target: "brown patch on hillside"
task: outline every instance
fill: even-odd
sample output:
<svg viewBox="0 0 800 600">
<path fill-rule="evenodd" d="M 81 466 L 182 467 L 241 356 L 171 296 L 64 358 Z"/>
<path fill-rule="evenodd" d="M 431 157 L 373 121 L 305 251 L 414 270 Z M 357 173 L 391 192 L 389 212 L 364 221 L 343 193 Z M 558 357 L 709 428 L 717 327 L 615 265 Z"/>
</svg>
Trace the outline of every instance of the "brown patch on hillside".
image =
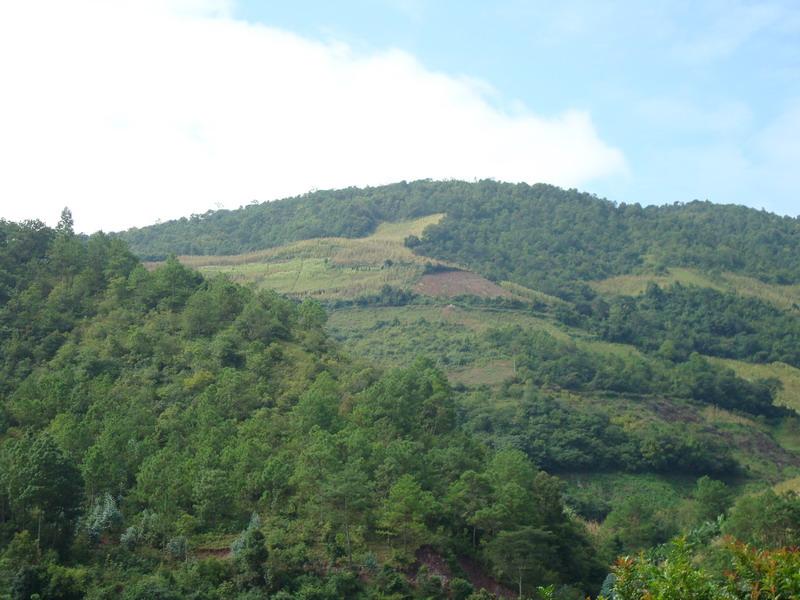
<svg viewBox="0 0 800 600">
<path fill-rule="evenodd" d="M 512 298 L 513 294 L 479 275 L 468 271 L 454 270 L 436 273 L 426 274 L 415 284 L 414 291 L 423 295 L 438 297 L 453 297 L 461 295 L 471 295 L 481 297 L 503 297 Z"/>
<path fill-rule="evenodd" d="M 679 422 L 686 423 L 701 423 L 703 419 L 695 408 L 685 403 L 676 402 L 670 399 L 659 397 L 646 399 L 645 401 L 649 406 L 659 417 L 665 421 L 673 423 Z"/>
<path fill-rule="evenodd" d="M 232 555 L 230 548 L 198 548 L 194 551 L 193 555 L 197 558 L 201 559 L 214 558 L 222 560 L 230 559 Z"/>
<path fill-rule="evenodd" d="M 467 576 L 468 580 L 475 589 L 477 591 L 484 589 L 500 598 L 517 598 L 517 593 L 488 576 L 480 566 L 474 560 L 464 557 L 458 559 L 459 565 Z"/>
<path fill-rule="evenodd" d="M 778 468 L 783 469 L 788 467 L 797 468 L 800 464 L 800 457 L 793 453 L 788 451 L 775 442 L 770 436 L 763 432 L 759 431 L 750 431 L 745 434 L 740 434 L 724 431 L 720 434 L 729 441 L 729 443 L 750 454 L 761 457 L 767 460 Z"/>
<path fill-rule="evenodd" d="M 416 551 L 415 556 L 416 560 L 415 569 L 417 572 L 422 565 L 426 566 L 430 575 L 440 576 L 445 584 L 453 578 L 453 574 L 447 563 L 443 557 L 429 546 L 424 546 Z"/>
<path fill-rule="evenodd" d="M 501 359 L 502 360 L 495 360 L 483 365 L 475 365 L 457 369 L 447 372 L 448 379 L 453 384 L 461 384 L 471 386 L 485 385 L 494 386 L 499 385 L 515 375 L 515 371 L 513 361 Z"/>
<path fill-rule="evenodd" d="M 484 571 L 478 563 L 468 557 L 462 557 L 457 559 L 460 567 L 463 571 L 465 577 L 477 591 L 484 589 L 500 598 L 516 598 L 517 594 L 488 575 Z M 413 569 L 417 572 L 422 565 L 426 566 L 429 574 L 439 576 L 445 585 L 455 576 L 443 556 L 429 546 L 424 546 L 416 551 L 416 560 Z"/>
</svg>

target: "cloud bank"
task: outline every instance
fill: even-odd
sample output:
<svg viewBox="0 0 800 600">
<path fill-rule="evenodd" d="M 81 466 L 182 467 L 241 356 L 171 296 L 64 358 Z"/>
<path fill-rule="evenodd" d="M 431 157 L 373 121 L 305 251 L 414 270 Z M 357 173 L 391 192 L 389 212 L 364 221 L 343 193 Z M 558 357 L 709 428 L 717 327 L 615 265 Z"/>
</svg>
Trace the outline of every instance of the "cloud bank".
<svg viewBox="0 0 800 600">
<path fill-rule="evenodd" d="M 431 71 L 406 52 L 391 50 L 362 54 L 336 42 L 324 43 L 234 18 L 228 3 L 211 0 L 112 2 L 79 0 L 68 2 L 6 2 L 0 11 L 0 218 L 46 218 L 53 223 L 64 205 L 71 206 L 80 231 L 115 230 L 224 206 L 229 207 L 303 193 L 311 189 L 382 184 L 402 179 L 487 178 L 576 186 L 592 180 L 626 173 L 623 154 L 600 139 L 587 112 L 572 110 L 546 118 L 514 103 L 513 110 L 498 106 L 496 93 L 480 82 Z"/>
</svg>

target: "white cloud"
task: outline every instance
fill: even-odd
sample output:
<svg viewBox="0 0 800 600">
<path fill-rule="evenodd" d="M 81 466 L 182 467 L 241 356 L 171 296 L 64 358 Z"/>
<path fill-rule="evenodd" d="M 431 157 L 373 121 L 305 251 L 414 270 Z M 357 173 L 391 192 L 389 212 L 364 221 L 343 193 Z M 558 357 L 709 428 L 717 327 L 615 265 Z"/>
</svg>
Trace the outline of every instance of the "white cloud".
<svg viewBox="0 0 800 600">
<path fill-rule="evenodd" d="M 206 210 L 220 204 L 228 207 L 301 193 L 316 188 L 380 184 L 402 179 L 480 178 L 578 185 L 596 178 L 626 173 L 624 156 L 599 138 L 587 113 L 571 110 L 547 119 L 522 108 L 509 112 L 496 107 L 485 85 L 428 70 L 411 55 L 396 49 L 360 56 L 345 45 L 312 41 L 280 30 L 234 20 L 228 3 L 215 0 L 141 1 L 53 1 L 3 2 L 0 13 L 0 218 L 56 218 L 64 204 L 72 207 L 79 230 L 113 230 Z"/>
</svg>

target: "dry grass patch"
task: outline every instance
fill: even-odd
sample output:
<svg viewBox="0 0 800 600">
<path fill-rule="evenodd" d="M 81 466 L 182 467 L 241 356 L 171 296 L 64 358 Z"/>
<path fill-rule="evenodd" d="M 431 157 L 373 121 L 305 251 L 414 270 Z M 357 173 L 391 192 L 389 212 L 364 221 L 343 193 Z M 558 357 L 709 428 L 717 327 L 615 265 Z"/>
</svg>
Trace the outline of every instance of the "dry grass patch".
<svg viewBox="0 0 800 600">
<path fill-rule="evenodd" d="M 477 365 L 466 368 L 449 371 L 447 375 L 449 380 L 453 384 L 462 384 L 468 386 L 486 385 L 493 386 L 501 384 L 513 376 L 515 373 L 514 365 L 512 360 L 496 360 L 483 365 Z"/>
<path fill-rule="evenodd" d="M 725 409 L 713 406 L 706 406 L 701 413 L 703 417 L 708 423 L 716 425 L 723 424 L 731 424 L 742 425 L 748 427 L 758 428 L 758 424 L 751 419 L 734 413 Z"/>
<path fill-rule="evenodd" d="M 462 295 L 469 295 L 481 297 L 500 297 L 513 298 L 512 293 L 479 275 L 471 271 L 448 271 L 426 274 L 415 284 L 414 291 L 424 295 L 436 297 L 454 297 Z"/>
<path fill-rule="evenodd" d="M 740 377 L 750 380 L 774 378 L 779 380 L 783 388 L 777 392 L 776 403 L 800 412 L 800 369 L 784 363 L 757 364 L 729 359 L 723 359 L 711 357 L 705 357 L 711 362 L 732 368 Z"/>
<path fill-rule="evenodd" d="M 626 295 L 635 296 L 644 292 L 650 283 L 655 283 L 662 287 L 666 287 L 678 283 L 714 289 L 718 291 L 736 293 L 743 296 L 754 297 L 773 304 L 785 310 L 791 310 L 800 303 L 800 285 L 785 285 L 769 284 L 754 278 L 728 272 L 715 275 L 707 275 L 695 269 L 672 267 L 663 275 L 646 274 L 640 275 L 624 275 L 588 283 L 596 292 L 612 295 Z"/>
<path fill-rule="evenodd" d="M 292 295 L 317 297 L 321 299 L 349 298 L 376 293 L 385 285 L 408 289 L 422 276 L 424 265 L 431 260 L 416 255 L 402 243 L 410 235 L 420 235 L 426 227 L 439 221 L 445 215 L 436 214 L 409 221 L 381 224 L 373 235 L 363 238 L 318 238 L 300 241 L 274 248 L 231 256 L 180 256 L 181 262 L 206 274 L 227 274 L 235 281 Z"/>
</svg>

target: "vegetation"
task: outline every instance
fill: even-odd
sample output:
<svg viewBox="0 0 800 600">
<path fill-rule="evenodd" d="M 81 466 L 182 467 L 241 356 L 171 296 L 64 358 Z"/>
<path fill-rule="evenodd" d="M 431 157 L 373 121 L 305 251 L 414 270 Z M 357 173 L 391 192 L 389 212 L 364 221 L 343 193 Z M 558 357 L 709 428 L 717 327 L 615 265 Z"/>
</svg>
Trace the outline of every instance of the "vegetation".
<svg viewBox="0 0 800 600">
<path fill-rule="evenodd" d="M 624 297 L 613 300 L 592 311 L 593 324 L 603 338 L 610 341 L 628 343 L 649 351 L 656 351 L 673 360 L 684 360 L 693 352 L 726 358 L 735 358 L 758 362 L 781 362 L 800 367 L 800 315 L 783 311 L 762 301 L 704 288 L 685 287 L 678 284 L 665 290 L 652 283 L 645 293 L 634 298 Z"/>
<path fill-rule="evenodd" d="M 385 286 L 408 290 L 421 277 L 429 260 L 414 254 L 402 244 L 407 235 L 419 234 L 427 226 L 440 220 L 443 215 L 432 215 L 408 221 L 380 224 L 372 235 L 362 238 L 325 238 L 305 240 L 266 250 L 231 256 L 181 256 L 180 261 L 206 275 L 224 273 L 237 282 L 253 284 L 260 288 L 271 289 L 298 297 L 311 297 L 324 301 L 342 301 L 377 293 Z"/>
<path fill-rule="evenodd" d="M 793 597 L 799 501 L 793 491 L 800 472 L 800 428 L 796 417 L 800 330 L 794 292 L 800 278 L 798 222 L 747 209 L 699 203 L 661 207 L 618 206 L 590 195 L 544 186 L 426 181 L 320 193 L 234 211 L 220 211 L 112 236 L 75 236 L 68 210 L 54 230 L 38 222 L 0 223 L 0 598 L 489 598 L 493 595 L 537 598 L 686 598 Z M 160 260 L 144 267 L 125 242 L 142 257 Z"/>
<path fill-rule="evenodd" d="M 489 449 L 461 431 L 453 393 L 441 371 L 425 359 L 383 374 L 342 358 L 324 333 L 325 312 L 314 302 L 294 303 L 271 292 L 254 292 L 220 278 L 205 280 L 173 259 L 149 273 L 117 242 L 99 234 L 83 243 L 65 225 L 55 232 L 32 223 L 14 228 L 21 241 L 41 235 L 40 254 L 15 254 L 17 237 L 2 247 L 5 264 L 22 259 L 2 313 L 5 328 L 4 433 L 0 447 L 0 541 L 3 547 L 0 580 L 12 598 L 93 596 L 223 598 L 261 594 L 335 597 L 384 592 L 408 585 L 398 571 L 413 563 L 420 547 L 430 547 L 445 556 L 464 556 L 528 591 L 541 583 L 573 584 L 586 590 L 597 584 L 605 572 L 582 525 L 564 511 L 559 480 L 538 470 L 521 451 Z M 230 544 L 230 559 L 197 559 L 207 540 L 238 534 Z M 39 301 L 26 303 L 30 323 L 60 323 L 57 338 L 17 321 L 23 297 Z M 540 566 L 522 571 L 508 557 Z"/>
<path fill-rule="evenodd" d="M 800 596 L 800 553 L 797 548 L 787 547 L 795 542 L 799 524 L 800 497 L 794 494 L 778 496 L 769 492 L 761 496 L 744 498 L 733 507 L 727 519 L 721 516 L 716 522 L 708 522 L 666 545 L 636 556 L 619 559 L 604 588 L 620 600 L 637 600 L 650 597 L 658 598 L 727 600 L 732 599 L 766 599 L 794 598 Z M 729 536 L 719 537 L 734 532 L 740 536 L 741 541 Z"/>
<path fill-rule="evenodd" d="M 615 204 L 584 193 L 545 185 L 509 184 L 487 181 L 475 183 L 419 181 L 372 188 L 323 191 L 276 202 L 251 205 L 235 211 L 221 210 L 122 233 L 137 254 L 148 259 L 159 259 L 171 254 L 236 254 L 278 246 L 298 240 L 323 237 L 363 237 L 375 231 L 379 224 L 446 212 L 445 218 L 406 242 L 418 254 L 466 265 L 496 281 L 509 280 L 540 291 L 571 297 L 585 293 L 574 282 L 603 279 L 651 267 L 657 272 L 671 265 L 742 274 L 776 284 L 800 283 L 800 269 L 795 258 L 800 252 L 800 225 L 797 220 L 737 206 L 717 206 L 705 201 L 657 207 Z"/>
</svg>

